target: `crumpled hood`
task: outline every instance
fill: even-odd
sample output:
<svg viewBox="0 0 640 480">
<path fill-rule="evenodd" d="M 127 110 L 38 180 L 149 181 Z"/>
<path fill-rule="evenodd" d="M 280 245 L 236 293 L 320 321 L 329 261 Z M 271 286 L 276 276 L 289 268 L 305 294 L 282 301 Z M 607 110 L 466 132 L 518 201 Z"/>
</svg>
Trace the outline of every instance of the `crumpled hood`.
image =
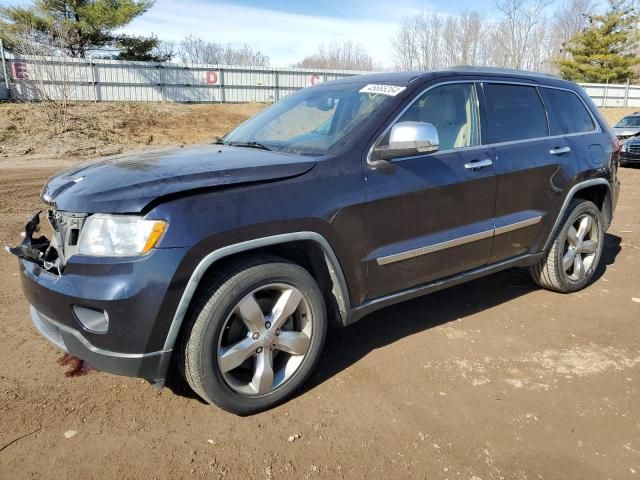
<svg viewBox="0 0 640 480">
<path fill-rule="evenodd" d="M 272 152 L 256 149 L 211 145 L 199 145 L 182 148 L 173 148 L 114 156 L 91 162 L 58 173 L 49 179 L 42 192 L 43 199 L 59 210 L 78 213 L 136 213 L 141 211 L 152 201 L 158 198 L 195 189 L 221 187 L 246 183 L 283 179 L 304 174 L 317 163 L 308 157 Z"/>
<path fill-rule="evenodd" d="M 635 136 L 639 134 L 640 134 L 640 128 L 636 127 L 616 127 L 612 129 L 616 135 L 617 136 L 626 137 Z"/>
</svg>

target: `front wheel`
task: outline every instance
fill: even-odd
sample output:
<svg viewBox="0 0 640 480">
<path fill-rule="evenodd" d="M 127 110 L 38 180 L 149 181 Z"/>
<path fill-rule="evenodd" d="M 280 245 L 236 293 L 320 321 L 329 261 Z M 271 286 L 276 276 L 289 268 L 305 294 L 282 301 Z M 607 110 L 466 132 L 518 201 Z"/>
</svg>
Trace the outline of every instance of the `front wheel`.
<svg viewBox="0 0 640 480">
<path fill-rule="evenodd" d="M 324 343 L 327 322 L 325 306 L 321 291 L 312 276 L 299 265 L 273 257 L 267 257 L 235 265 L 220 273 L 207 290 L 201 293 L 196 307 L 191 313 L 183 339 L 182 356 L 179 362 L 188 383 L 203 399 L 233 413 L 244 415 L 258 412 L 274 406 L 291 396 L 307 379 L 318 360 Z"/>
<path fill-rule="evenodd" d="M 592 202 L 581 199 L 573 199 L 570 204 L 565 214 L 560 228 L 556 234 L 553 244 L 542 260 L 530 268 L 531 276 L 536 283 L 544 288 L 563 293 L 568 293 L 580 290 L 586 286 L 592 281 L 600 261 L 604 239 L 604 224 L 600 210 Z"/>
</svg>

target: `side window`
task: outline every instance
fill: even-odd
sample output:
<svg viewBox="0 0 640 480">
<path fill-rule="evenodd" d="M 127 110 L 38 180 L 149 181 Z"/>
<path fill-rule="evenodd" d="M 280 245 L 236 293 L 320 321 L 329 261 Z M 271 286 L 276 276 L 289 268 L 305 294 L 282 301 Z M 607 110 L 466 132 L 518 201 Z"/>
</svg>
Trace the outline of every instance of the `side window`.
<svg viewBox="0 0 640 480">
<path fill-rule="evenodd" d="M 486 83 L 484 87 L 486 106 L 487 126 L 483 125 L 483 143 L 496 143 L 529 139 L 549 136 L 545 109 L 535 87 L 506 84 L 498 84 Z"/>
<path fill-rule="evenodd" d="M 477 105 L 477 99 L 474 83 L 462 83 L 443 85 L 432 89 L 426 92 L 414 102 L 398 121 L 416 121 L 430 123 L 436 127 L 440 142 L 440 150 L 446 150 L 479 145 L 479 135 Z"/>
<path fill-rule="evenodd" d="M 540 91 L 543 97 L 549 117 L 551 135 L 560 135 L 564 134 L 588 132 L 595 129 L 594 123 L 584 104 L 575 93 L 568 91 L 549 88 L 541 88 Z"/>
</svg>

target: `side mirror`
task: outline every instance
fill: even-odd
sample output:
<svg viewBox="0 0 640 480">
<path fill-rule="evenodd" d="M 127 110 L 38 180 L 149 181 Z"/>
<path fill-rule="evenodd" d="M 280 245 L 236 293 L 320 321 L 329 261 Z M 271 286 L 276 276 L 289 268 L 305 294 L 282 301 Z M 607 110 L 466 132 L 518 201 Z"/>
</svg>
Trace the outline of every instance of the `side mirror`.
<svg viewBox="0 0 640 480">
<path fill-rule="evenodd" d="M 379 146 L 375 148 L 375 152 L 383 159 L 387 160 L 396 157 L 400 157 L 413 156 L 422 154 L 433 153 L 439 149 L 439 137 L 436 127 L 429 123 L 410 121 L 399 122 L 392 126 L 389 138 L 389 144 L 384 146 Z"/>
</svg>

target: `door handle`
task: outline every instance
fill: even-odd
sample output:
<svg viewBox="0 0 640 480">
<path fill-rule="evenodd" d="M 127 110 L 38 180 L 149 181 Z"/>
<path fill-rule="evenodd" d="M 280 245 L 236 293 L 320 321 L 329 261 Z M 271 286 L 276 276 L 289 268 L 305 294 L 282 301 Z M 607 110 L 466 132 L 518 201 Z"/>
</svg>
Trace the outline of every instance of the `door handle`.
<svg viewBox="0 0 640 480">
<path fill-rule="evenodd" d="M 467 169 L 475 170 L 490 166 L 491 166 L 493 162 L 492 161 L 491 159 L 485 159 L 483 160 L 475 160 L 465 164 L 464 166 L 466 170 Z"/>
<path fill-rule="evenodd" d="M 571 152 L 571 148 L 567 146 L 567 147 L 558 148 L 554 148 L 548 151 L 552 155 L 560 155 Z"/>
</svg>

